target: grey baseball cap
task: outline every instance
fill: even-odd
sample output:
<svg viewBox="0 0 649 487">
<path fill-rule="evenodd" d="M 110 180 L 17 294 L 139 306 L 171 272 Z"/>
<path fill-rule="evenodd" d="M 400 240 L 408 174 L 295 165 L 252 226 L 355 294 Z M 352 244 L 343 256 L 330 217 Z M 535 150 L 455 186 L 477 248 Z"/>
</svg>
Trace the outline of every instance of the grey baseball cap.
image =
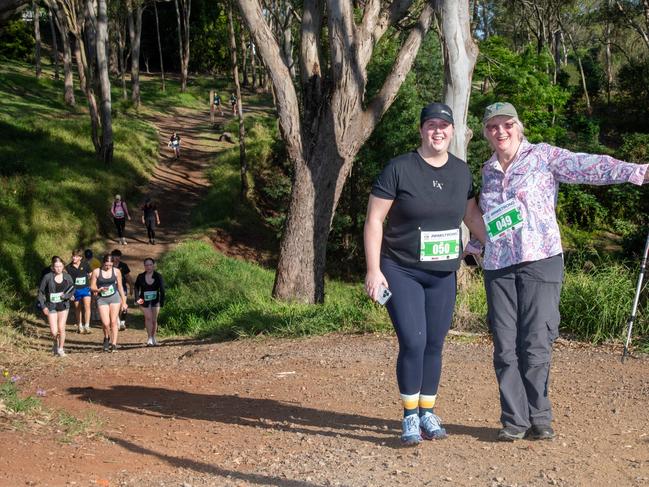
<svg viewBox="0 0 649 487">
<path fill-rule="evenodd" d="M 505 102 L 496 102 L 486 107 L 484 114 L 483 120 L 483 124 L 492 118 L 496 116 L 506 116 L 518 118 L 517 112 L 515 108 L 511 103 Z"/>
<path fill-rule="evenodd" d="M 446 121 L 452 124 L 454 124 L 453 116 L 451 108 L 445 104 L 441 103 L 430 103 L 421 110 L 420 119 L 420 126 L 424 124 L 428 119 L 438 118 Z"/>
</svg>

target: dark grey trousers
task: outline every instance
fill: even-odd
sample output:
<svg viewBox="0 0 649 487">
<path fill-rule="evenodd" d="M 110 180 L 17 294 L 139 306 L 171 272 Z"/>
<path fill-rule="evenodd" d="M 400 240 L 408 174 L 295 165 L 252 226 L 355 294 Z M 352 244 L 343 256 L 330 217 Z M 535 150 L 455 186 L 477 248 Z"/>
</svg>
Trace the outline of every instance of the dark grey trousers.
<svg viewBox="0 0 649 487">
<path fill-rule="evenodd" d="M 557 338 L 560 318 L 559 311 L 559 301 L 563 277 L 563 259 L 561 254 L 539 261 L 524 263 L 497 270 L 484 270 L 488 308 L 488 324 L 493 335 L 494 349 L 493 361 L 500 392 L 502 426 L 510 426 L 522 431 L 526 430 L 532 425 L 549 425 L 552 420 L 551 404 L 548 397 L 548 386 L 553 342 Z"/>
</svg>

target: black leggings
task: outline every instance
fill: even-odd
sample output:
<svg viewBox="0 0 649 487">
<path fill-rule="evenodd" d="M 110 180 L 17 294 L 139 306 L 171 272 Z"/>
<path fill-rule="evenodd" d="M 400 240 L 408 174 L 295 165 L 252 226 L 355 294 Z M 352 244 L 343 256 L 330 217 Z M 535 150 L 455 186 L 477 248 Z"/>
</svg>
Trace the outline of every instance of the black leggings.
<svg viewBox="0 0 649 487">
<path fill-rule="evenodd" d="M 125 218 L 114 218 L 114 223 L 117 230 L 118 238 L 121 238 L 120 239 L 124 237 L 125 224 L 126 220 Z"/>
<path fill-rule="evenodd" d="M 146 218 L 145 223 L 147 230 L 148 239 L 151 240 L 155 239 L 155 220 L 153 219 L 147 219 Z"/>
<path fill-rule="evenodd" d="M 387 303 L 387 309 L 399 340 L 399 352 L 397 360 L 397 379 L 400 393 L 409 395 L 419 393 L 427 395 L 437 395 L 441 374 L 443 345 L 451 323 L 456 297 L 456 272 L 441 272 L 424 270 L 402 266 L 389 258 L 381 257 L 381 270 L 387 280 L 392 296 Z"/>
</svg>

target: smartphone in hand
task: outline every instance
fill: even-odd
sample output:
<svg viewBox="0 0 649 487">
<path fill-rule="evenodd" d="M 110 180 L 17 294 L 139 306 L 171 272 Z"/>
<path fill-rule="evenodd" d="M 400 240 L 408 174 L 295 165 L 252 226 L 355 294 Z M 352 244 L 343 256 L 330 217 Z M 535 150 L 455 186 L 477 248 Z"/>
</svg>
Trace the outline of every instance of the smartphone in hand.
<svg viewBox="0 0 649 487">
<path fill-rule="evenodd" d="M 383 286 L 379 286 L 379 293 L 376 302 L 382 305 L 385 305 L 392 295 L 391 291 Z"/>
</svg>

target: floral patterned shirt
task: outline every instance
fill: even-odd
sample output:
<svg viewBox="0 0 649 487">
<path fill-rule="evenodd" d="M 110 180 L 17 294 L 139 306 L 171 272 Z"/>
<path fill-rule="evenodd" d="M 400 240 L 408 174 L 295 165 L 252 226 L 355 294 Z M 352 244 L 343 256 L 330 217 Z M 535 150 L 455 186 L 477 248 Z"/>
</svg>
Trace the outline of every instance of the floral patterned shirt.
<svg viewBox="0 0 649 487">
<path fill-rule="evenodd" d="M 575 153 L 543 143 L 534 145 L 523 139 L 517 154 L 505 174 L 495 154 L 482 167 L 482 190 L 480 196 L 480 209 L 485 214 L 502 204 L 513 199 L 518 206 L 523 223 L 505 233 L 498 239 L 487 238 L 484 259 L 484 268 L 488 270 L 500 269 L 520 263 L 540 260 L 562 253 L 561 238 L 555 212 L 559 183 L 582 183 L 600 185 L 628 182 L 638 185 L 642 185 L 649 164 L 642 165 L 624 162 L 608 156 Z"/>
</svg>

